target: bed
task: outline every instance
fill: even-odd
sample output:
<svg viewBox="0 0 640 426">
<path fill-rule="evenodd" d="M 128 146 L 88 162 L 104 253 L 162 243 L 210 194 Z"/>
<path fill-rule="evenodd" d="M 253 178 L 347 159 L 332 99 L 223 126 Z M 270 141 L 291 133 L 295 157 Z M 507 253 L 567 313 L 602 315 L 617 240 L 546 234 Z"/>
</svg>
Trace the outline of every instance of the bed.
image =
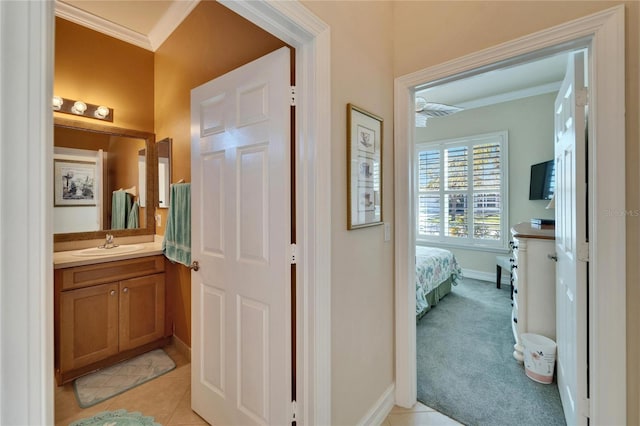
<svg viewBox="0 0 640 426">
<path fill-rule="evenodd" d="M 462 278 L 462 271 L 455 257 L 451 251 L 432 247 L 416 246 L 416 320 L 420 319 L 433 306 L 451 291 L 452 285 L 457 285 Z"/>
</svg>

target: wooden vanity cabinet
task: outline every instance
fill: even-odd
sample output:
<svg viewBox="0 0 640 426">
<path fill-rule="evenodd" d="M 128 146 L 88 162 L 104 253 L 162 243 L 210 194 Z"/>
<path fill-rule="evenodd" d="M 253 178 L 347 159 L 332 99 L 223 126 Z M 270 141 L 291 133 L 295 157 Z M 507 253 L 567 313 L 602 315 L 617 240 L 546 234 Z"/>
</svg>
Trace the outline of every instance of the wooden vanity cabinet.
<svg viewBox="0 0 640 426">
<path fill-rule="evenodd" d="M 60 340 L 58 350 L 60 357 L 60 370 L 64 373 L 102 360 L 118 353 L 118 283 L 110 283 L 60 293 Z"/>
<path fill-rule="evenodd" d="M 81 375 L 166 344 L 171 331 L 165 329 L 165 293 L 164 256 L 145 257 L 55 270 L 55 304 L 56 378 L 59 385 L 69 381 Z"/>
<path fill-rule="evenodd" d="M 163 337 L 164 333 L 165 303 L 165 275 L 165 273 L 125 280 L 120 283 L 119 314 L 119 350 L 123 351 L 135 348 Z"/>
</svg>

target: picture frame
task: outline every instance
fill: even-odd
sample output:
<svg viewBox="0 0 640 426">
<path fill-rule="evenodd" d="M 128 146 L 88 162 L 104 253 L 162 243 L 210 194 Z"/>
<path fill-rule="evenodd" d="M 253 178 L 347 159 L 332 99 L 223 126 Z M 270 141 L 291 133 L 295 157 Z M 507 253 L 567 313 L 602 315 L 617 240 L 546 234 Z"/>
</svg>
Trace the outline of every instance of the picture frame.
<svg viewBox="0 0 640 426">
<path fill-rule="evenodd" d="M 383 169 L 382 165 L 383 129 L 383 119 L 380 117 L 350 103 L 347 106 L 347 177 L 348 181 L 347 190 L 347 230 L 379 225 L 383 224 L 382 205 L 383 198 L 382 183 Z"/>
<path fill-rule="evenodd" d="M 96 206 L 96 172 L 97 166 L 95 162 L 70 160 L 54 159 L 54 207 L 77 206 Z"/>
</svg>

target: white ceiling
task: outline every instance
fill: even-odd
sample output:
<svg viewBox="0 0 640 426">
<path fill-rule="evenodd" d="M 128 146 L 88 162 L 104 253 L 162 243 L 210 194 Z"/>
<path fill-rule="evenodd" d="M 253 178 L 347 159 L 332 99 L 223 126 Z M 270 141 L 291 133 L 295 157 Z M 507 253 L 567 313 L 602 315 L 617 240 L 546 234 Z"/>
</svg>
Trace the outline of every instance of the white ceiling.
<svg viewBox="0 0 640 426">
<path fill-rule="evenodd" d="M 155 51 L 191 11 L 198 4 L 198 0 L 56 0 L 56 15 L 79 24 L 149 50 Z M 525 64 L 497 70 L 444 84 L 416 92 L 416 96 L 422 96 L 429 102 L 458 106 L 468 109 L 519 98 L 557 91 L 564 74 L 567 61 L 566 53 L 553 56 Z"/>
<path fill-rule="evenodd" d="M 423 90 L 416 91 L 416 96 L 424 97 L 429 102 L 440 103 L 469 109 L 501 102 L 547 93 L 557 92 L 564 76 L 567 63 L 567 53 L 562 53 L 523 64 L 495 70 L 474 76 L 439 85 Z"/>
</svg>

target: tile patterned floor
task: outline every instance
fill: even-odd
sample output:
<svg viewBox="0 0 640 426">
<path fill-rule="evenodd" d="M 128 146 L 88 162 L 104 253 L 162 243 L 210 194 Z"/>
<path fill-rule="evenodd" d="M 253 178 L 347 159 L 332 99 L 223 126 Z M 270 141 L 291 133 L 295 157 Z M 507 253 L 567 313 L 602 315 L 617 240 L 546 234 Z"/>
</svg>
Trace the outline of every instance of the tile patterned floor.
<svg viewBox="0 0 640 426">
<path fill-rule="evenodd" d="M 460 423 L 430 408 L 419 402 L 410 409 L 394 406 L 391 412 L 381 426 L 448 426 L 461 425 Z"/>
<path fill-rule="evenodd" d="M 79 408 L 71 383 L 55 388 L 55 426 L 66 426 L 73 421 L 92 416 L 99 412 L 108 410 L 123 409 L 130 411 L 139 411 L 145 415 L 154 417 L 155 421 L 165 426 L 180 425 L 184 426 L 207 425 L 207 423 L 190 409 L 190 379 L 191 371 L 189 361 L 184 357 L 172 346 L 164 348 L 176 363 L 176 369 L 155 379 L 96 405 L 85 409 Z"/>
<path fill-rule="evenodd" d="M 209 425 L 190 409 L 190 378 L 191 370 L 189 361 L 184 357 L 172 346 L 164 348 L 176 363 L 176 369 L 151 381 L 130 390 L 87 409 L 83 409 L 79 407 L 75 397 L 72 384 L 57 387 L 55 393 L 55 426 L 66 426 L 73 421 L 92 416 L 99 412 L 108 410 L 123 409 L 130 411 L 138 411 L 147 416 L 153 416 L 156 422 L 164 426 L 170 426 L 179 425 L 184 426 Z M 459 425 L 461 424 L 418 402 L 415 406 L 409 409 L 394 407 L 382 426 L 446 426 Z"/>
</svg>

